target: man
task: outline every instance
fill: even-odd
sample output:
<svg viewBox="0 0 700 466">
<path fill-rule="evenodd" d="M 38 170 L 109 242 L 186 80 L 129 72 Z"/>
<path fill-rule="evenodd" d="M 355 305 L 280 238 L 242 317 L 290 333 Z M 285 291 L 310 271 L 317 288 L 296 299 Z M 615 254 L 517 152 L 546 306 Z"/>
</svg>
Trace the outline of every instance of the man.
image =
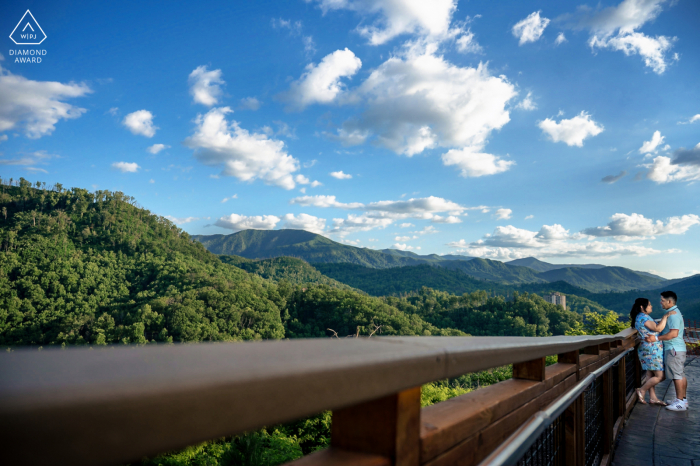
<svg viewBox="0 0 700 466">
<path fill-rule="evenodd" d="M 687 379 L 684 375 L 684 365 L 686 358 L 686 346 L 683 338 L 684 334 L 684 323 L 683 318 L 677 306 L 677 295 L 672 291 L 665 291 L 661 293 L 660 305 L 663 309 L 669 311 L 676 311 L 676 314 L 669 316 L 666 327 L 658 337 L 651 335 L 646 338 L 646 342 L 662 341 L 664 348 L 664 368 L 666 378 L 673 380 L 676 392 L 676 398 L 665 408 L 674 411 L 684 411 L 688 409 L 688 402 L 686 397 Z"/>
</svg>

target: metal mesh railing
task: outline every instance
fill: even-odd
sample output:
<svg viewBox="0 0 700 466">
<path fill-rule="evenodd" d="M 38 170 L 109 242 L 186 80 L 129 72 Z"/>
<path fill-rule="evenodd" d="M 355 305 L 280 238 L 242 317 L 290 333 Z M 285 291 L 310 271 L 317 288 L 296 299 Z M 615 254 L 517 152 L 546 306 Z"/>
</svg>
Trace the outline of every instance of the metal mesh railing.
<svg viewBox="0 0 700 466">
<path fill-rule="evenodd" d="M 619 371 L 619 362 L 612 366 L 611 371 L 611 382 L 612 380 L 611 386 L 612 408 L 613 417 L 616 419 L 619 415 L 620 411 L 620 394 Z"/>
<path fill-rule="evenodd" d="M 565 430 L 562 416 L 560 416 L 544 430 L 518 462 L 518 466 L 565 466 Z"/>
<path fill-rule="evenodd" d="M 635 386 L 635 365 L 636 363 L 634 351 L 630 351 L 625 357 L 625 367 L 626 389 L 626 399 L 634 392 Z"/>
<path fill-rule="evenodd" d="M 602 441 L 603 433 L 603 387 L 602 378 L 596 378 L 584 392 L 584 414 L 585 466 L 595 466 L 599 465 L 602 455 L 603 445 Z"/>
</svg>

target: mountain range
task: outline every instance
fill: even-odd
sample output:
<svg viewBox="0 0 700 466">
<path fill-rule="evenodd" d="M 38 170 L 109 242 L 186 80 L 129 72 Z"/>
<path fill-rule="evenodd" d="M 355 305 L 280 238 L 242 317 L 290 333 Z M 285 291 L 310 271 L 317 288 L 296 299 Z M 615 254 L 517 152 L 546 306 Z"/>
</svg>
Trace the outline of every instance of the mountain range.
<svg viewBox="0 0 700 466">
<path fill-rule="evenodd" d="M 339 243 L 317 234 L 302 230 L 245 230 L 229 235 L 194 235 L 194 239 L 201 242 L 210 252 L 221 255 L 235 255 L 250 259 L 268 259 L 287 256 L 302 259 L 312 264 L 350 264 L 379 269 L 419 265 L 429 265 L 460 271 L 470 277 L 480 280 L 512 285 L 544 283 L 563 281 L 592 292 L 621 292 L 631 290 L 655 289 L 669 282 L 662 277 L 621 267 L 612 267 L 596 264 L 552 264 L 533 258 L 525 258 L 508 262 L 454 255 L 420 255 L 412 252 L 389 249 L 379 250 L 360 248 Z"/>
</svg>

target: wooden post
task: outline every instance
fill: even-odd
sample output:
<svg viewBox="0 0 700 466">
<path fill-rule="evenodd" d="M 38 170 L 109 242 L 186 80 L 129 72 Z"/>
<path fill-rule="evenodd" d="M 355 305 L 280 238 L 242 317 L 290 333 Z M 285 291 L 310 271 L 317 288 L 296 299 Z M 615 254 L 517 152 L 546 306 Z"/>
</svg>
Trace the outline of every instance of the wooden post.
<svg viewBox="0 0 700 466">
<path fill-rule="evenodd" d="M 603 455 L 609 455 L 612 453 L 613 441 L 613 427 L 616 416 L 612 412 L 612 375 L 611 373 L 612 367 L 604 372 L 602 376 L 603 390 Z"/>
<path fill-rule="evenodd" d="M 626 358 L 624 357 L 620 359 L 618 367 L 619 375 L 618 373 L 619 391 L 618 395 L 619 397 L 619 411 L 615 416 L 622 416 L 624 419 L 626 408 L 626 371 L 625 362 Z"/>
<path fill-rule="evenodd" d="M 558 362 L 561 363 L 576 364 L 576 380 L 580 380 L 579 374 L 580 366 L 580 362 L 579 357 L 580 355 L 578 350 L 568 352 L 559 354 L 558 357 Z"/>
<path fill-rule="evenodd" d="M 601 354 L 600 353 L 600 345 L 592 345 L 594 346 L 589 346 L 584 348 L 584 354 L 597 355 Z"/>
<path fill-rule="evenodd" d="M 635 389 L 641 387 L 642 383 L 642 370 L 641 363 L 638 356 L 637 348 L 635 347 L 634 352 L 633 350 L 634 355 L 635 373 Z"/>
<path fill-rule="evenodd" d="M 331 446 L 340 449 L 384 456 L 391 459 L 391 464 L 397 466 L 418 466 L 420 461 L 420 386 L 382 398 L 335 411 L 333 413 L 331 432 Z"/>
<path fill-rule="evenodd" d="M 579 395 L 566 410 L 563 415 L 563 419 L 565 424 L 565 464 L 569 466 L 584 466 L 585 462 L 584 414 L 584 401 L 583 394 Z"/>
<path fill-rule="evenodd" d="M 520 363 L 513 364 L 513 379 L 526 379 L 541 382 L 545 380 L 545 372 L 546 360 L 544 357 Z"/>
</svg>

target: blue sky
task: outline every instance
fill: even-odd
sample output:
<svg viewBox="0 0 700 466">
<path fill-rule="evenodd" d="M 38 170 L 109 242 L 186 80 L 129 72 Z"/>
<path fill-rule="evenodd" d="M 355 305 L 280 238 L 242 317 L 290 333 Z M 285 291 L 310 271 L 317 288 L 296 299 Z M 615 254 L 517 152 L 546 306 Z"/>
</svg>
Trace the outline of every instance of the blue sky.
<svg viewBox="0 0 700 466">
<path fill-rule="evenodd" d="M 160 2 L 14 2 L 0 7 L 0 29 L 7 31 L 0 63 L 0 173 L 3 178 L 23 178 L 91 189 L 119 190 L 135 197 L 144 208 L 171 219 L 190 234 L 227 234 L 246 228 L 303 228 L 358 247 L 407 249 L 418 253 L 461 254 L 504 260 L 533 256 L 553 263 L 598 263 L 651 271 L 672 279 L 700 272 L 700 100 L 699 3 L 692 1 L 631 0 L 594 3 L 379 0 L 302 0 L 283 2 L 171 2 L 165 9 Z M 28 8 L 48 37 L 40 46 L 15 45 L 9 36 Z M 47 50 L 40 63 L 17 63 L 17 50 Z"/>
</svg>

